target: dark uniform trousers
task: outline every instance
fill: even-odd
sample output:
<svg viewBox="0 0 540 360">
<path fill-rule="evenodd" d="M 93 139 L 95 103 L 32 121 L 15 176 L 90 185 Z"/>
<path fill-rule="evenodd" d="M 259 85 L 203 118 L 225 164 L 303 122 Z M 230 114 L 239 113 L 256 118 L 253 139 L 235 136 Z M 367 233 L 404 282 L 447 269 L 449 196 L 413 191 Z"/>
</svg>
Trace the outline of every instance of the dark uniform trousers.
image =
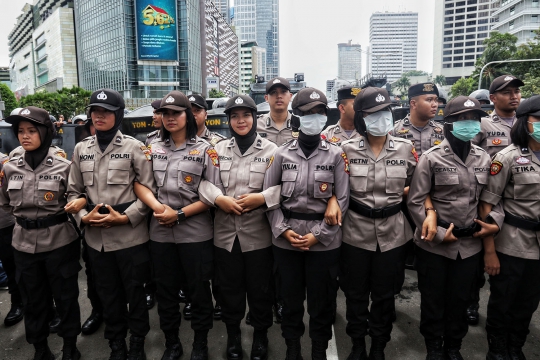
<svg viewBox="0 0 540 360">
<path fill-rule="evenodd" d="M 132 335 L 143 337 L 149 332 L 149 316 L 146 304 L 146 296 L 143 284 L 150 279 L 150 259 L 147 242 L 128 248 L 108 252 L 98 251 L 88 246 L 88 252 L 97 291 L 103 307 L 103 317 L 106 325 L 104 334 L 105 340 L 126 339 L 128 327 Z"/>
<path fill-rule="evenodd" d="M 337 277 L 339 269 L 340 248 L 327 251 L 300 251 L 288 250 L 273 246 L 274 260 L 277 266 L 277 271 L 280 279 L 281 295 L 283 302 L 283 317 L 281 326 L 283 339 L 298 339 L 304 334 L 305 326 L 303 321 L 304 313 L 304 304 L 307 288 L 307 306 L 310 317 L 309 324 L 309 337 L 315 341 L 327 341 L 332 338 L 333 304 L 337 295 Z"/>
<path fill-rule="evenodd" d="M 158 312 L 160 319 L 160 327 L 163 332 L 178 332 L 180 327 L 181 319 L 179 300 L 179 292 L 182 278 L 186 280 L 187 292 L 192 302 L 192 313 L 191 326 L 194 331 L 209 331 L 213 326 L 213 305 L 210 282 L 213 276 L 213 240 L 200 242 L 175 244 L 171 243 L 162 243 L 150 240 L 150 249 L 154 270 L 155 281 L 157 288 L 156 296 L 158 305 Z"/>
<path fill-rule="evenodd" d="M 16 280 L 16 268 L 14 258 L 14 250 L 12 246 L 12 236 L 14 225 L 12 225 L 5 228 L 0 229 L 0 260 L 6 273 L 8 280 L 8 286 L 9 292 L 11 296 L 11 303 L 16 304 L 22 304 L 22 299 Z"/>
<path fill-rule="evenodd" d="M 271 247 L 242 253 L 238 237 L 236 237 L 231 252 L 219 247 L 214 247 L 214 252 L 216 268 L 216 278 L 220 291 L 220 299 L 222 307 L 222 321 L 228 325 L 239 326 L 246 312 L 246 294 L 251 316 L 251 324 L 255 330 L 266 330 L 272 326 L 273 320 L 272 308 L 273 302 L 272 284 L 273 256 Z"/>
<path fill-rule="evenodd" d="M 498 335 L 506 335 L 511 334 L 515 336 L 524 343 L 529 332 L 529 325 L 533 314 L 538 307 L 540 299 L 540 260 L 525 259 L 511 256 L 497 252 L 500 263 L 500 274 L 495 276 L 490 276 L 490 296 L 487 309 L 486 329 L 489 334 Z"/>
<path fill-rule="evenodd" d="M 471 291 L 476 285 L 479 258 L 482 254 L 478 253 L 463 260 L 460 255 L 454 260 L 424 250 L 416 246 L 417 256 L 418 288 L 421 294 L 421 312 L 420 331 L 426 340 L 442 337 L 460 342 L 465 336 L 468 330 L 466 310 L 469 305 Z"/>
<path fill-rule="evenodd" d="M 378 245 L 374 252 L 343 243 L 341 248 L 340 273 L 340 284 L 346 296 L 347 333 L 352 339 L 365 337 L 368 333 L 368 317 L 369 319 L 369 333 L 370 337 L 383 340 L 389 342 L 392 329 L 392 314 L 395 309 L 394 295 L 397 287 L 401 285 L 395 280 L 401 277 L 400 273 L 405 271 L 401 266 L 407 250 L 407 244 L 382 253 Z M 369 310 L 369 298 L 371 293 L 372 304 Z"/>
<path fill-rule="evenodd" d="M 99 298 L 97 291 L 94 277 L 92 271 L 92 264 L 89 258 L 88 251 L 89 248 L 85 240 L 83 238 L 82 245 L 82 258 L 85 263 L 85 272 L 87 279 L 87 296 L 91 304 L 93 310 L 103 315 L 103 307 Z"/>
<path fill-rule="evenodd" d="M 80 256 L 80 239 L 51 251 L 32 254 L 13 250 L 16 267 L 16 278 L 23 301 L 25 312 L 24 321 L 27 341 L 32 344 L 45 340 L 49 334 L 49 322 L 54 315 L 51 311 L 53 298 L 61 320 L 58 332 L 59 336 L 65 338 L 73 338 L 80 334 L 81 330 L 80 308 L 78 301 L 79 292 L 78 283 L 78 273 L 82 267 L 79 262 Z"/>
</svg>

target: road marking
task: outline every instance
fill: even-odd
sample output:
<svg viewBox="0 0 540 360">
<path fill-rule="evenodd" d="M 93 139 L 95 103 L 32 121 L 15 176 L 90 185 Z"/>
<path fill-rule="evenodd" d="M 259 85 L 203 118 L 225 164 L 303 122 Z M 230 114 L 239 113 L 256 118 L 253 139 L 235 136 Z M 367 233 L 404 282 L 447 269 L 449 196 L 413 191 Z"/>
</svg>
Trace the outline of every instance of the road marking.
<svg viewBox="0 0 540 360">
<path fill-rule="evenodd" d="M 332 324 L 332 337 L 330 341 L 329 340 L 329 345 L 326 352 L 327 358 L 327 360 L 339 360 L 338 356 L 337 347 L 336 343 L 335 336 L 334 326 Z"/>
</svg>

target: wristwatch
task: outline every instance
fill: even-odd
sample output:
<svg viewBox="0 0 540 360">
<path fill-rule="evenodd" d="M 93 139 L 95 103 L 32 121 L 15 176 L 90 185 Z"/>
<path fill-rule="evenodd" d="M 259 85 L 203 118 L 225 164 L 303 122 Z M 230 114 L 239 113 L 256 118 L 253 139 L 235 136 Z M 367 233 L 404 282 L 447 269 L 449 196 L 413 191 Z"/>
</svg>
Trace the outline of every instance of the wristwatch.
<svg viewBox="0 0 540 360">
<path fill-rule="evenodd" d="M 185 220 L 186 218 L 186 216 L 184 212 L 183 212 L 181 208 L 178 208 L 177 211 L 177 219 L 176 223 L 179 224 L 180 224 L 180 222 Z"/>
</svg>

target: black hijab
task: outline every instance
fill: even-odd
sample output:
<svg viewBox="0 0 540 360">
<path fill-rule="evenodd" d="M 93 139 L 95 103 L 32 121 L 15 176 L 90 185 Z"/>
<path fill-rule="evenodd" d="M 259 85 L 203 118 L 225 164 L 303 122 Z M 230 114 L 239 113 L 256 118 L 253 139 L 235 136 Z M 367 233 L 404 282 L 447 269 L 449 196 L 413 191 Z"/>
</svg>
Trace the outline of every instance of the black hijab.
<svg viewBox="0 0 540 360">
<path fill-rule="evenodd" d="M 465 163 L 467 157 L 470 151 L 471 145 L 471 141 L 463 141 L 455 137 L 451 132 L 452 127 L 454 122 L 459 121 L 454 118 L 450 117 L 445 120 L 447 123 L 444 124 L 444 135 L 450 144 L 453 151 L 461 160 Z"/>
<path fill-rule="evenodd" d="M 36 149 L 32 151 L 25 151 L 24 157 L 27 164 L 34 170 L 41 164 L 46 157 L 48 153 L 50 147 L 54 136 L 54 132 L 53 128 L 35 122 L 31 122 L 38 130 L 41 142 L 40 146 Z"/>
<path fill-rule="evenodd" d="M 228 114 L 229 122 L 229 128 L 232 135 L 235 139 L 241 153 L 244 154 L 251 146 L 254 142 L 257 136 L 257 122 L 256 124 L 257 118 L 257 114 L 255 110 L 250 109 L 251 111 L 253 120 L 251 128 L 248 133 L 244 135 L 240 135 L 236 133 L 233 129 L 231 125 L 230 117 L 230 113 Z"/>
<path fill-rule="evenodd" d="M 124 110 L 125 109 L 121 108 L 113 112 L 115 116 L 115 123 L 113 127 L 109 130 L 105 131 L 99 131 L 95 129 L 96 136 L 100 150 L 103 152 L 108 146 L 111 142 L 115 136 L 117 132 L 120 127 L 124 117 Z M 90 118 L 92 113 L 93 107 L 91 107 L 89 113 Z"/>
<path fill-rule="evenodd" d="M 300 119 L 297 115 L 292 115 L 291 120 L 291 127 L 293 132 L 298 131 L 299 132 L 298 141 L 299 146 L 307 159 L 315 150 L 318 146 L 321 140 L 320 134 L 312 135 L 307 135 L 300 130 L 299 131 L 300 125 Z M 304 112 L 297 110 L 294 111 L 299 114 Z"/>
</svg>

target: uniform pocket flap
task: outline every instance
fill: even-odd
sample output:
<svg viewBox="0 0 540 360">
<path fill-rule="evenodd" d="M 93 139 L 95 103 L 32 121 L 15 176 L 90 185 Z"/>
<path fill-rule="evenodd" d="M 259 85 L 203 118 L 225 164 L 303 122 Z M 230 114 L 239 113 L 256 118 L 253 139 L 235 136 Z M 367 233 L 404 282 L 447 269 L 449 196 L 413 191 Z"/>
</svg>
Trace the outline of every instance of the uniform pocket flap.
<svg viewBox="0 0 540 360">
<path fill-rule="evenodd" d="M 92 172 L 94 169 L 94 161 L 84 161 L 80 163 L 80 171 L 83 172 Z"/>
<path fill-rule="evenodd" d="M 167 169 L 167 165 L 168 165 L 167 161 L 161 160 L 153 160 L 153 169 L 159 171 L 164 171 Z"/>
<path fill-rule="evenodd" d="M 256 162 L 252 162 L 251 164 L 250 162 L 250 172 L 264 173 L 266 172 L 267 164 L 265 163 Z"/>
<path fill-rule="evenodd" d="M 314 180 L 320 182 L 327 182 L 334 183 L 334 175 L 332 172 L 322 171 L 316 171 L 314 174 Z"/>
<path fill-rule="evenodd" d="M 458 185 L 459 183 L 459 176 L 456 174 L 436 174 L 435 177 L 435 185 Z"/>
<path fill-rule="evenodd" d="M 369 166 L 350 166 L 350 176 L 368 176 Z"/>
<path fill-rule="evenodd" d="M 180 161 L 178 165 L 178 170 L 184 172 L 199 176 L 202 174 L 203 170 L 203 164 L 196 163 L 191 161 Z"/>
<path fill-rule="evenodd" d="M 478 182 L 479 183 L 485 185 L 488 183 L 488 176 L 487 172 L 485 173 L 475 173 L 476 178 Z"/>
<path fill-rule="evenodd" d="M 405 167 L 397 166 L 388 166 L 387 165 L 386 170 L 387 177 L 392 178 L 407 178 L 407 172 Z"/>
<path fill-rule="evenodd" d="M 520 174 L 514 174 L 514 183 L 517 184 L 538 184 L 540 181 L 538 174 L 528 173 L 524 173 Z"/>
<path fill-rule="evenodd" d="M 496 146 L 505 147 L 509 145 L 509 141 L 508 139 L 494 138 L 487 138 L 486 142 L 488 146 Z"/>
<path fill-rule="evenodd" d="M 131 162 L 130 160 L 110 160 L 108 169 L 121 170 L 130 170 Z"/>
<path fill-rule="evenodd" d="M 59 187 L 60 183 L 59 181 L 39 181 L 38 184 L 38 190 L 42 190 L 59 191 Z"/>
<path fill-rule="evenodd" d="M 231 161 L 220 161 L 220 169 L 222 170 L 229 171 L 231 169 L 232 163 Z"/>
<path fill-rule="evenodd" d="M 8 186 L 8 190 L 17 190 L 22 189 L 24 181 L 9 181 Z"/>
<path fill-rule="evenodd" d="M 292 170 L 284 170 L 282 174 L 282 181 L 296 181 L 298 171 Z"/>
</svg>

